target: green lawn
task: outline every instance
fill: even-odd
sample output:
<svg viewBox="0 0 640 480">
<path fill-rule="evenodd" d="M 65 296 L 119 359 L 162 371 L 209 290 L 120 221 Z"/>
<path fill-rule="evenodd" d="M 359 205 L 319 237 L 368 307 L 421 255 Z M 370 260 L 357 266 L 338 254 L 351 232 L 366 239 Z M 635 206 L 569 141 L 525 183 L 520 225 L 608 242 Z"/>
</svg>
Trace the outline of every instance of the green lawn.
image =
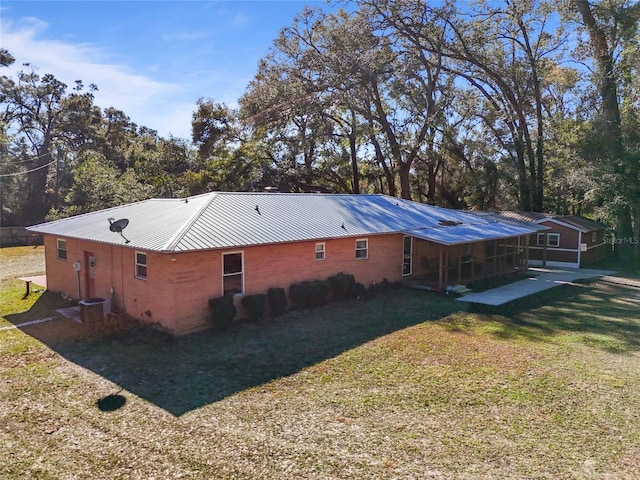
<svg viewBox="0 0 640 480">
<path fill-rule="evenodd" d="M 63 318 L 21 329 L 0 329 L 0 475 L 1 479 L 46 478 L 166 479 L 170 478 L 227 479 L 353 478 L 640 479 L 640 288 L 599 282 L 558 288 L 500 311 L 472 313 L 449 297 L 421 291 L 397 290 L 367 301 L 356 301 L 305 312 L 292 312 L 275 321 L 239 325 L 222 335 L 206 332 L 176 339 L 147 329 L 105 328 L 97 333 Z M 22 300 L 24 285 L 5 279 L 0 296 L 0 328 L 42 317 L 65 302 L 47 292 Z"/>
</svg>

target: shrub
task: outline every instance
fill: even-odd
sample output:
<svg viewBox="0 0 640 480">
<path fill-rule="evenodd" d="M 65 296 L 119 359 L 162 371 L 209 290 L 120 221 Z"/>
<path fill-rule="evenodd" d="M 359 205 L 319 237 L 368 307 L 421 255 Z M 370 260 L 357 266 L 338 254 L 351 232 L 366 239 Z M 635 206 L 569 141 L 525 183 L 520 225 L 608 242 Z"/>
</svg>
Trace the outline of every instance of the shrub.
<svg viewBox="0 0 640 480">
<path fill-rule="evenodd" d="M 326 303 L 330 289 L 329 283 L 325 281 L 307 281 L 296 284 L 292 284 L 289 290 L 289 295 L 297 308 L 309 308 L 307 307 L 322 305 Z"/>
<path fill-rule="evenodd" d="M 365 298 L 368 296 L 369 292 L 368 292 L 366 287 L 361 283 L 356 283 L 354 287 L 354 297 L 361 298 Z"/>
<path fill-rule="evenodd" d="M 270 311 L 274 316 L 278 316 L 283 314 L 286 308 L 287 304 L 287 300 L 284 288 L 275 287 L 268 289 L 267 294 L 267 300 L 269 307 Z"/>
<path fill-rule="evenodd" d="M 353 275 L 340 272 L 337 274 L 328 278 L 328 281 L 334 298 L 338 300 L 353 298 L 355 295 L 355 289 L 356 283 Z"/>
<path fill-rule="evenodd" d="M 252 321 L 256 321 L 260 320 L 263 316 L 266 310 L 267 304 L 267 298 L 265 294 L 257 294 L 255 295 L 249 295 L 242 298 L 241 303 L 246 310 L 249 315 L 249 319 Z"/>
<path fill-rule="evenodd" d="M 216 331 L 223 331 L 229 328 L 237 312 L 237 310 L 234 304 L 234 299 L 232 294 L 228 294 L 221 297 L 214 298 L 209 300 L 209 304 L 211 312 L 210 320 L 213 326 Z"/>
</svg>

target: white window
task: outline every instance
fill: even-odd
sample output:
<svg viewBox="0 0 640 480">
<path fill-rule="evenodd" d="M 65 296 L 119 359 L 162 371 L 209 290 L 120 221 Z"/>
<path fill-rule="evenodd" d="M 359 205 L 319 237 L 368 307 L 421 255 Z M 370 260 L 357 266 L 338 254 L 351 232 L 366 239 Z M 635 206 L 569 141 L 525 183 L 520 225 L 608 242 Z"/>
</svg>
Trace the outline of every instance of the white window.
<svg viewBox="0 0 640 480">
<path fill-rule="evenodd" d="M 229 253 L 223 254 L 223 293 L 224 295 L 228 294 L 239 295 L 243 294 L 244 288 L 243 261 L 243 252 L 233 252 Z"/>
<path fill-rule="evenodd" d="M 403 276 L 410 276 L 412 273 L 412 263 L 413 241 L 413 237 L 409 236 L 404 236 L 403 241 Z"/>
<path fill-rule="evenodd" d="M 61 260 L 66 260 L 67 258 L 67 249 L 66 240 L 62 239 L 57 239 L 57 258 Z"/>
<path fill-rule="evenodd" d="M 559 247 L 559 242 L 560 234 L 556 233 L 550 233 L 548 234 L 547 235 L 548 241 L 547 245 L 550 247 Z"/>
<path fill-rule="evenodd" d="M 146 253 L 142 252 L 135 252 L 135 274 L 136 278 L 143 279 L 147 279 L 147 257 Z"/>
<path fill-rule="evenodd" d="M 357 239 L 356 241 L 355 252 L 355 256 L 357 260 L 367 259 L 368 257 L 368 239 Z"/>
<path fill-rule="evenodd" d="M 592 241 L 594 244 L 597 240 L 597 232 L 593 232 L 592 235 Z"/>
<path fill-rule="evenodd" d="M 318 261 L 324 261 L 325 259 L 325 242 L 315 243 L 315 260 Z"/>
<path fill-rule="evenodd" d="M 559 242 L 560 234 L 556 233 L 546 233 L 548 234 L 541 233 L 537 233 L 537 246 L 545 246 L 545 234 L 547 239 L 546 245 L 550 247 L 559 247 Z"/>
</svg>

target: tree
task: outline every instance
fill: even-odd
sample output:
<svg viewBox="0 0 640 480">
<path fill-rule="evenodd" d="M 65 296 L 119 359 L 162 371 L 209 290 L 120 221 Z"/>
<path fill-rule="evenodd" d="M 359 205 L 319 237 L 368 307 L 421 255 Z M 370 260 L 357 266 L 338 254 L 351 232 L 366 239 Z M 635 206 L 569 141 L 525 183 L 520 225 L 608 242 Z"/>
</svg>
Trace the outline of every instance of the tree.
<svg viewBox="0 0 640 480">
<path fill-rule="evenodd" d="M 238 112 L 224 104 L 217 103 L 210 99 L 201 98 L 197 102 L 197 108 L 192 117 L 192 140 L 198 151 L 197 161 L 193 167 L 186 175 L 189 192 L 196 193 L 212 190 L 244 191 L 259 188 L 271 162 L 264 152 L 261 143 L 252 139 L 248 128 L 240 122 Z"/>
<path fill-rule="evenodd" d="M 130 169 L 122 173 L 116 168 L 110 165 L 100 153 L 87 151 L 83 154 L 78 167 L 74 169 L 72 185 L 65 198 L 65 206 L 60 209 L 52 209 L 47 216 L 49 220 L 103 209 L 148 198 L 150 188 L 140 184 L 137 180 L 134 170 Z"/>
<path fill-rule="evenodd" d="M 412 198 L 411 173 L 417 163 L 431 157 L 442 108 L 443 89 L 448 88 L 448 80 L 443 74 L 437 55 L 417 54 L 395 38 L 379 33 L 368 11 L 363 10 L 350 15 L 344 12 L 329 14 L 307 9 L 297 18 L 292 27 L 284 29 L 275 43 L 275 49 L 261 64 L 259 72 L 241 103 L 246 117 L 251 118 L 271 132 L 274 138 L 288 138 L 289 166 L 301 165 L 307 177 L 325 173 L 334 178 L 338 188 L 350 188 L 343 175 L 345 162 L 351 169 L 350 191 L 360 192 L 360 166 L 371 153 L 386 180 L 387 194 L 396 195 L 398 179 L 401 197 Z"/>
<path fill-rule="evenodd" d="M 484 100 L 483 111 L 495 111 L 487 130 L 498 136 L 500 142 L 516 164 L 520 208 L 528 210 L 543 210 L 544 166 L 544 113 L 542 97 L 542 78 L 546 69 L 555 63 L 554 55 L 563 43 L 562 30 L 552 28 L 553 11 L 548 2 L 531 0 L 515 2 L 506 1 L 502 6 L 491 2 L 476 1 L 470 10 L 462 10 L 451 0 L 435 8 L 423 2 L 400 0 L 371 1 L 363 0 L 361 2 L 382 18 L 384 28 L 391 29 L 422 50 L 443 57 L 442 68 L 464 82 Z M 487 118 L 479 111 L 479 118 L 485 122 Z M 498 128 L 497 121 L 503 124 L 505 128 Z"/>
<path fill-rule="evenodd" d="M 586 0 L 572 0 L 572 5 L 589 39 L 581 38 L 581 47 L 586 49 L 588 57 L 592 58 L 595 65 L 593 80 L 599 94 L 600 108 L 589 135 L 588 143 L 591 154 L 595 154 L 596 169 L 601 179 L 599 190 L 616 217 L 618 238 L 623 240 L 619 250 L 621 258 L 626 261 L 631 259 L 633 242 L 627 242 L 639 231 L 640 211 L 640 164 L 636 140 L 630 135 L 625 133 L 620 105 L 621 86 L 630 82 L 638 73 L 638 29 L 640 22 L 640 4 L 627 1 L 604 1 L 591 3 Z M 638 119 L 637 97 L 634 109 L 633 93 L 634 87 L 629 88 L 630 98 L 623 98 L 625 117 L 633 123 Z M 635 244 L 636 256 L 639 248 Z M 635 231 L 633 225 L 634 217 L 636 224 Z M 631 132 L 637 129 L 637 122 Z"/>
<path fill-rule="evenodd" d="M 0 103 L 3 107 L 1 123 L 5 132 L 12 136 L 13 141 L 21 145 L 22 150 L 27 156 L 21 163 L 25 180 L 24 189 L 21 193 L 21 211 L 16 217 L 20 223 L 27 224 L 34 223 L 42 220 L 47 212 L 56 202 L 56 190 L 48 188 L 49 173 L 52 167 L 65 158 L 67 145 L 71 142 L 84 142 L 82 128 L 92 123 L 84 117 L 96 115 L 93 105 L 93 93 L 95 86 L 90 86 L 90 91 L 82 94 L 83 82 L 77 82 L 74 92 L 69 96 L 66 92 L 67 86 L 48 73 L 40 77 L 32 67 L 29 71 L 22 71 L 17 74 L 17 82 L 6 76 L 0 77 Z"/>
</svg>

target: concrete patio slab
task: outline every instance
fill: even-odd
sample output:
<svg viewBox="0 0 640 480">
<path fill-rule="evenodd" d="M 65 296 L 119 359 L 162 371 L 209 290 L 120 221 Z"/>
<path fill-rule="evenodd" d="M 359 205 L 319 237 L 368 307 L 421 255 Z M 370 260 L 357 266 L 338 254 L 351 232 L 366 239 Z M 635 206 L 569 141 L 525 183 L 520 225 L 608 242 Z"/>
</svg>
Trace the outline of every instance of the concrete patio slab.
<svg viewBox="0 0 640 480">
<path fill-rule="evenodd" d="M 467 294 L 457 299 L 459 301 L 497 306 L 552 288 L 581 279 L 594 278 L 601 277 L 614 274 L 616 272 L 603 270 L 577 269 L 528 268 L 528 272 L 537 276 L 519 281 L 493 289 L 481 292 Z"/>
<path fill-rule="evenodd" d="M 26 282 L 30 282 L 36 285 L 44 287 L 46 290 L 47 286 L 47 279 L 46 275 L 37 275 L 35 276 L 19 277 L 18 279 Z"/>
</svg>

